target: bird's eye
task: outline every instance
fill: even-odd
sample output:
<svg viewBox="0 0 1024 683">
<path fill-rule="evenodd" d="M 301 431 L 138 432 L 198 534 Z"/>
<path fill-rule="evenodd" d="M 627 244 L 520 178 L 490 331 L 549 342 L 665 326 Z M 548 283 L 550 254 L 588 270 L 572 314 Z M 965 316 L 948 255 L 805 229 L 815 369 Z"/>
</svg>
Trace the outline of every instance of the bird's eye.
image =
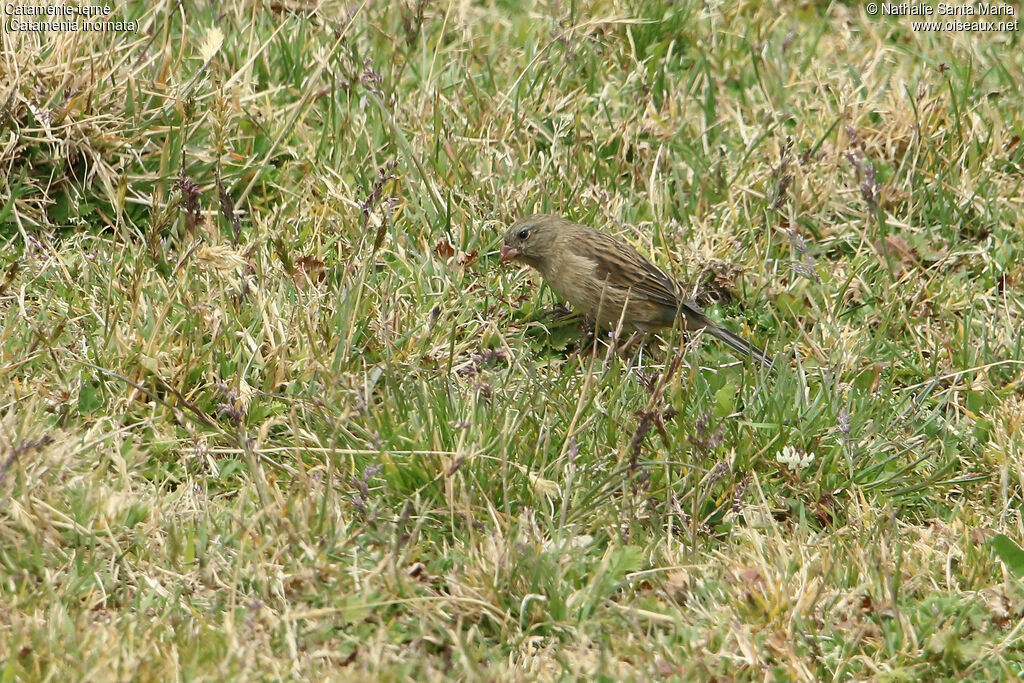
<svg viewBox="0 0 1024 683">
<path fill-rule="evenodd" d="M 518 232 L 518 239 L 523 240 L 524 240 L 528 237 L 529 233 L 528 229 L 524 229 Z"/>
</svg>

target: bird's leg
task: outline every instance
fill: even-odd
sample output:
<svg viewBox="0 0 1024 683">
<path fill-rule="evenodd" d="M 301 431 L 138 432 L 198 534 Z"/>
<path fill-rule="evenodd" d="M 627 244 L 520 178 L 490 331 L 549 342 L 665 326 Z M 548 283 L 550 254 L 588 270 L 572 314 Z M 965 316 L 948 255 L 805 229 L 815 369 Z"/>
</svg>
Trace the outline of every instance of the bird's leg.
<svg viewBox="0 0 1024 683">
<path fill-rule="evenodd" d="M 635 372 L 643 383 L 645 377 L 643 370 L 643 353 L 647 345 L 646 335 L 640 331 L 634 331 L 626 341 L 616 345 L 616 351 L 619 356 L 626 364 L 626 373 Z"/>
<path fill-rule="evenodd" d="M 642 333 L 638 331 L 634 331 L 627 340 L 618 346 L 618 351 L 621 357 L 628 359 L 633 356 L 638 356 L 643 347 L 642 344 L 643 337 Z"/>
<path fill-rule="evenodd" d="M 585 319 L 580 322 L 580 336 L 577 345 L 577 353 L 581 355 L 585 355 L 595 351 L 598 344 L 598 339 L 594 325 L 588 320 Z"/>
<path fill-rule="evenodd" d="M 559 305 L 545 312 L 545 317 L 555 322 L 570 320 L 577 315 L 565 305 Z"/>
<path fill-rule="evenodd" d="M 596 331 L 592 322 L 586 319 L 580 322 L 580 333 L 583 346 L 587 346 L 595 344 L 597 340 Z"/>
<path fill-rule="evenodd" d="M 581 319 L 579 326 L 579 330 L 580 334 L 577 341 L 569 347 L 569 351 L 565 360 L 581 359 L 590 354 L 595 353 L 598 347 L 598 339 L 593 325 L 588 319 Z"/>
</svg>

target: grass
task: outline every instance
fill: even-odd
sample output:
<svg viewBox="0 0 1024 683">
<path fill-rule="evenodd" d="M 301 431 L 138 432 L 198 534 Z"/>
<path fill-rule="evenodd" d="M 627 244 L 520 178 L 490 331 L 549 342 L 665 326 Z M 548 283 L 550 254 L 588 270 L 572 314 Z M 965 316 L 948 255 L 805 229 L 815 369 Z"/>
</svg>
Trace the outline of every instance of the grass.
<svg viewBox="0 0 1024 683">
<path fill-rule="evenodd" d="M 596 2 L 402 3 L 122 4 L 113 18 L 139 22 L 138 32 L 4 33 L 0 83 L 0 658 L 5 679 L 410 678 L 1015 679 L 1024 671 L 1021 498 L 1024 493 L 1022 122 L 1020 32 L 913 32 L 910 17 L 869 17 L 860 4 Z M 711 339 L 672 333 L 631 360 L 580 342 L 579 324 L 547 314 L 558 302 L 533 273 L 497 265 L 501 231 L 518 215 L 553 210 L 623 237 L 684 280 L 701 282 L 715 316 L 779 357 L 772 373 L 737 360 Z"/>
</svg>

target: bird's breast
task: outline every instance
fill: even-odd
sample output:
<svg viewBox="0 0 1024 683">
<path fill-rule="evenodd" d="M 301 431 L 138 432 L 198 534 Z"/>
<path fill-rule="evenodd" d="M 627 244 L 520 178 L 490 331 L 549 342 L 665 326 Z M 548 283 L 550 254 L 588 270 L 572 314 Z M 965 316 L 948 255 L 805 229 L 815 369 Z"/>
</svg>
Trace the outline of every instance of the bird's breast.
<svg viewBox="0 0 1024 683">
<path fill-rule="evenodd" d="M 621 287 L 610 285 L 605 278 L 598 277 L 598 266 L 593 260 L 570 252 L 563 255 L 559 262 L 550 264 L 542 273 L 552 290 L 561 298 L 568 302 L 581 313 L 606 328 L 615 328 L 622 317 L 625 328 L 632 329 L 636 327 L 633 320 L 634 306 L 642 302 L 632 301 L 623 317 L 623 310 L 629 299 L 629 290 Z"/>
<path fill-rule="evenodd" d="M 595 279 L 593 262 L 589 259 L 570 253 L 565 253 L 555 263 L 550 263 L 543 274 L 549 285 L 559 297 L 564 299 L 577 308 L 587 308 L 587 303 L 593 298 Z"/>
</svg>

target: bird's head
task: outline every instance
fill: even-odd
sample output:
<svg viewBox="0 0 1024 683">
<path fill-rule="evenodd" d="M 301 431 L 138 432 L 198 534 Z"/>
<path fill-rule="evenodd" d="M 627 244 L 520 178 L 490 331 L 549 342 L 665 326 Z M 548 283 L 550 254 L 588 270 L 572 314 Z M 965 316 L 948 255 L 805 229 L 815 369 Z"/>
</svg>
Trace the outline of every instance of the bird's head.
<svg viewBox="0 0 1024 683">
<path fill-rule="evenodd" d="M 504 263 L 513 260 L 541 269 L 545 259 L 550 252 L 559 234 L 559 225 L 565 220 L 556 216 L 545 214 L 536 214 L 516 220 L 505 233 L 500 253 L 500 261 Z"/>
</svg>

